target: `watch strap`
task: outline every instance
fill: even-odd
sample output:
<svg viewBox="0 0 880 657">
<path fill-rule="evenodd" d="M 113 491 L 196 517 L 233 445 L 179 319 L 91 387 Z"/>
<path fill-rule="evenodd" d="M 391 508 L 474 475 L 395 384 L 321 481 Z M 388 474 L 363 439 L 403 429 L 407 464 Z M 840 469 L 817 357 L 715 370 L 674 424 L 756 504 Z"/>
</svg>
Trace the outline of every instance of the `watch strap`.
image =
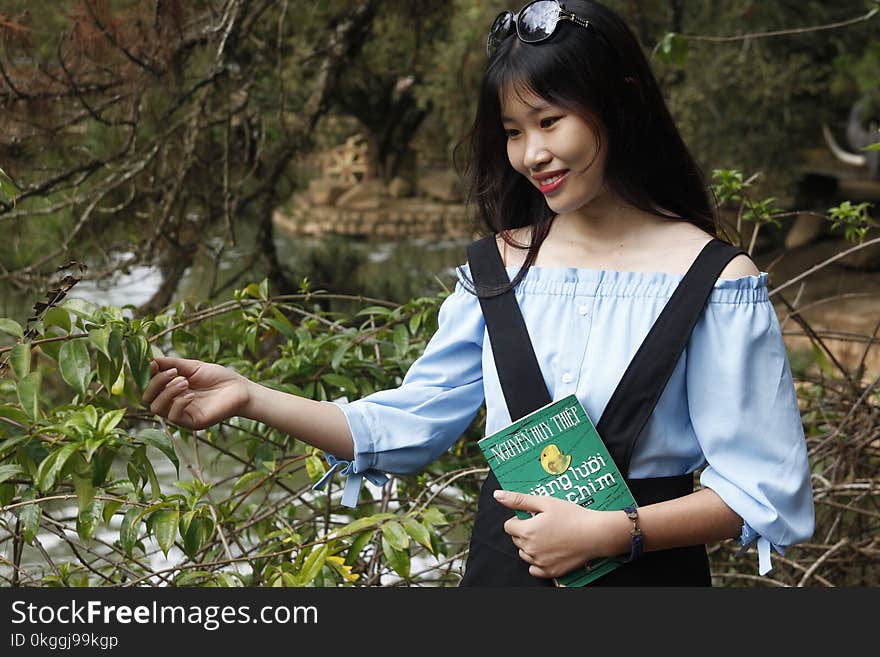
<svg viewBox="0 0 880 657">
<path fill-rule="evenodd" d="M 639 525 L 638 513 L 635 506 L 628 506 L 623 509 L 627 516 L 633 523 L 633 527 L 631 530 L 631 551 L 628 557 L 621 560 L 622 563 L 628 563 L 636 560 L 642 556 L 643 550 L 644 538 L 643 533 Z"/>
</svg>

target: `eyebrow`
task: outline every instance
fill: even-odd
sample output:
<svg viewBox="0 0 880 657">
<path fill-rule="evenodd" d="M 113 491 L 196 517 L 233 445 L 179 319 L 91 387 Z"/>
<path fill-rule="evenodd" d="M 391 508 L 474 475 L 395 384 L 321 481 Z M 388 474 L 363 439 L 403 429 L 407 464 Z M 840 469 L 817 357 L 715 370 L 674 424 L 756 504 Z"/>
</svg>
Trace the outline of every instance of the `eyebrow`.
<svg viewBox="0 0 880 657">
<path fill-rule="evenodd" d="M 531 117 L 543 111 L 546 111 L 552 107 L 548 104 L 540 106 L 534 107 L 527 112 L 528 116 Z M 500 117 L 502 122 L 512 122 L 515 120 L 511 118 L 503 115 Z"/>
</svg>

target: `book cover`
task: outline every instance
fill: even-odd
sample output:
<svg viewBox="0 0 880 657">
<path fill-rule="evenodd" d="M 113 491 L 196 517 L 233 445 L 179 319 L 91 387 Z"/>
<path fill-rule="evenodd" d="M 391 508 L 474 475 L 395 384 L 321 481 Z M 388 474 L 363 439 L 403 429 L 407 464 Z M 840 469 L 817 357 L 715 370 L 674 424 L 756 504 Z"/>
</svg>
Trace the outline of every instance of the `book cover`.
<svg viewBox="0 0 880 657">
<path fill-rule="evenodd" d="M 482 439 L 478 443 L 501 487 L 507 490 L 534 495 L 550 495 L 596 510 L 619 510 L 636 503 L 624 479 L 579 400 L 572 394 L 536 410 L 504 428 Z M 616 558 L 600 558 L 591 562 L 589 569 L 582 567 L 553 580 L 559 586 L 583 586 L 619 567 L 620 563 Z M 515 514 L 522 519 L 530 518 L 532 513 L 517 510 Z"/>
</svg>

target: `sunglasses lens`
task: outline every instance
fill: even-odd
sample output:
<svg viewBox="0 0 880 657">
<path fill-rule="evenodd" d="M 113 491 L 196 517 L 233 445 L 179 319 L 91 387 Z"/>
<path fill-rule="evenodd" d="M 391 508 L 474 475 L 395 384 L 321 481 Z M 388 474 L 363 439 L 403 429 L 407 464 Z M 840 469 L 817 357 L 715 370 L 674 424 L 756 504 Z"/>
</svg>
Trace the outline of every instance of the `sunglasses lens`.
<svg viewBox="0 0 880 657">
<path fill-rule="evenodd" d="M 487 41 L 487 52 L 492 55 L 503 40 L 512 34 L 513 27 L 513 13 L 510 11 L 504 11 L 497 16 L 491 27 Z"/>
<path fill-rule="evenodd" d="M 531 4 L 521 11 L 517 21 L 518 34 L 521 40 L 528 43 L 533 43 L 541 41 L 549 37 L 553 32 L 557 24 L 559 16 L 559 4 L 554 0 L 549 1 L 543 0 Z"/>
</svg>

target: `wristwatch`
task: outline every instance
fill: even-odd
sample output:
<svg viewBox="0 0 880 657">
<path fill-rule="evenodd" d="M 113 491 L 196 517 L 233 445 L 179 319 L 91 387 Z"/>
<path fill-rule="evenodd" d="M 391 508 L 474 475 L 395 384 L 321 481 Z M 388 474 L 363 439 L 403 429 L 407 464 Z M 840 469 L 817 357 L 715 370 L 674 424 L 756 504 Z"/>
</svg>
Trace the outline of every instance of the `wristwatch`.
<svg viewBox="0 0 880 657">
<path fill-rule="evenodd" d="M 636 560 L 643 554 L 643 534 L 641 528 L 639 527 L 638 514 L 637 510 L 635 506 L 628 506 L 623 509 L 627 516 L 633 523 L 633 527 L 631 531 L 631 552 L 629 556 L 621 560 L 622 563 L 628 563 Z"/>
</svg>

